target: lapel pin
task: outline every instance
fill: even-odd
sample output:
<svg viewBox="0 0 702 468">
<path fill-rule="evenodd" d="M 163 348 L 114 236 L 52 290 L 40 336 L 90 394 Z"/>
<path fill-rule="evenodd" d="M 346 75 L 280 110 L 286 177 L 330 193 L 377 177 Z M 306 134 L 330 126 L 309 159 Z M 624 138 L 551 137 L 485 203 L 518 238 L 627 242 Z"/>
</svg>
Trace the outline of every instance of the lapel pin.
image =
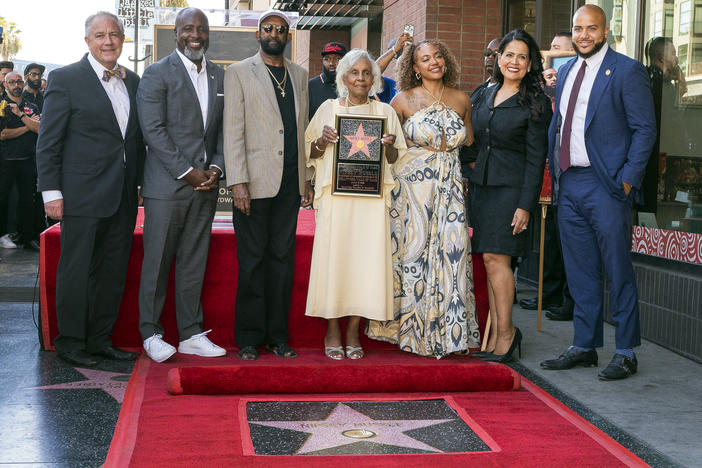
<svg viewBox="0 0 702 468">
<path fill-rule="evenodd" d="M 210 75 L 210 79 L 214 79 L 214 75 Z M 609 70 L 608 71 L 609 73 Z"/>
<path fill-rule="evenodd" d="M 609 76 L 611 73 L 610 69 L 608 69 L 605 71 L 605 75 Z"/>
</svg>

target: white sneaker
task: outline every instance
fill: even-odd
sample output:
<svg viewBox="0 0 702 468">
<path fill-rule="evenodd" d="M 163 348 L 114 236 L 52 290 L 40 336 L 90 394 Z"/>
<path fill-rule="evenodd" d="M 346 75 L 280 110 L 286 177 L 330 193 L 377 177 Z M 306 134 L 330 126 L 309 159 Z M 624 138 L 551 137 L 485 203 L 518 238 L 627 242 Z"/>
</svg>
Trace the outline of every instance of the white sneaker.
<svg viewBox="0 0 702 468">
<path fill-rule="evenodd" d="M 154 334 L 153 336 L 144 340 L 143 347 L 147 355 L 154 361 L 160 363 L 166 360 L 176 353 L 176 348 L 163 340 L 161 334 Z"/>
<path fill-rule="evenodd" d="M 194 335 L 188 339 L 180 342 L 178 349 L 178 352 L 185 354 L 193 354 L 205 357 L 214 357 L 223 356 L 226 354 L 226 350 L 212 343 L 206 336 L 211 330 Z"/>
<path fill-rule="evenodd" d="M 8 234 L 3 235 L 5 236 L 0 237 L 0 248 L 9 249 L 16 249 L 17 245 L 11 240 Z"/>
</svg>

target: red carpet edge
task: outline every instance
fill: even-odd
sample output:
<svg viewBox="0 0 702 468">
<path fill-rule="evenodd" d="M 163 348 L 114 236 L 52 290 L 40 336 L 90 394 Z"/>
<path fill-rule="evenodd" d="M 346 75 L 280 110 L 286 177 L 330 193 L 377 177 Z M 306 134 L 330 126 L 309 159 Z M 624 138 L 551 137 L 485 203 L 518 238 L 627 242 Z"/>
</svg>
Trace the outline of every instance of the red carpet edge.
<svg viewBox="0 0 702 468">
<path fill-rule="evenodd" d="M 143 401 L 147 374 L 152 362 L 143 352 L 136 363 L 128 384 L 112 440 L 108 452 L 104 467 L 121 467 L 128 466 L 133 454 L 138 428 L 139 417 Z"/>
<path fill-rule="evenodd" d="M 522 376 L 521 382 L 523 389 L 527 390 L 549 407 L 584 433 L 586 434 L 624 464 L 630 467 L 650 467 L 646 463 L 591 423 L 581 417 L 561 402 L 542 389 Z"/>
</svg>

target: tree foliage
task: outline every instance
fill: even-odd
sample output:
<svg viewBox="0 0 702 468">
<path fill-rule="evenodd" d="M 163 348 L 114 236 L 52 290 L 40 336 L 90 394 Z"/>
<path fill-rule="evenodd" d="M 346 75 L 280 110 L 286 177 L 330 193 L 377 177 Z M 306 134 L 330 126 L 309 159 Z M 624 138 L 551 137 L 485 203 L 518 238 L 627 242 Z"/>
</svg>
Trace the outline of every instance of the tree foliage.
<svg viewBox="0 0 702 468">
<path fill-rule="evenodd" d="M 165 7 L 176 7 L 181 8 L 188 7 L 188 1 L 186 0 L 161 0 L 160 5 L 160 6 Z"/>
<path fill-rule="evenodd" d="M 0 45 L 0 55 L 3 60 L 11 60 L 22 49 L 21 41 L 19 36 L 21 32 L 15 23 L 7 21 L 5 18 L 0 16 L 0 24 L 3 28 L 3 41 Z"/>
</svg>

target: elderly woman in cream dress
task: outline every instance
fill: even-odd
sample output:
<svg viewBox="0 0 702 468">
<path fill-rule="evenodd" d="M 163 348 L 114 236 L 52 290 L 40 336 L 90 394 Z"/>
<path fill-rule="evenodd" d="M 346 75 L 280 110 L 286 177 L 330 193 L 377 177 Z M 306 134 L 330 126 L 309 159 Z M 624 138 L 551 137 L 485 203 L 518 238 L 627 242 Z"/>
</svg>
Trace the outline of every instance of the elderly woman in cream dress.
<svg viewBox="0 0 702 468">
<path fill-rule="evenodd" d="M 361 318 L 385 321 L 393 318 L 393 298 L 389 216 L 391 193 L 395 184 L 390 166 L 405 154 L 406 148 L 401 126 L 395 111 L 388 105 L 370 98 L 381 90 L 382 77 L 378 66 L 366 51 L 354 48 L 338 63 L 336 79 L 339 98 L 327 100 L 319 108 L 305 132 L 307 165 L 314 168 L 316 224 L 306 311 L 306 315 L 328 319 L 328 328 L 324 341 L 325 353 L 330 359 L 361 358 L 363 354 L 359 339 L 359 326 Z M 378 116 L 386 118 L 386 130 L 380 141 L 385 150 L 381 197 L 332 194 L 332 180 L 334 149 L 339 140 L 335 127 L 337 114 L 354 114 Z M 345 338 L 347 347 L 344 351 L 339 321 L 340 317 L 349 317 Z M 365 139 L 362 144 L 373 144 Z"/>
</svg>

